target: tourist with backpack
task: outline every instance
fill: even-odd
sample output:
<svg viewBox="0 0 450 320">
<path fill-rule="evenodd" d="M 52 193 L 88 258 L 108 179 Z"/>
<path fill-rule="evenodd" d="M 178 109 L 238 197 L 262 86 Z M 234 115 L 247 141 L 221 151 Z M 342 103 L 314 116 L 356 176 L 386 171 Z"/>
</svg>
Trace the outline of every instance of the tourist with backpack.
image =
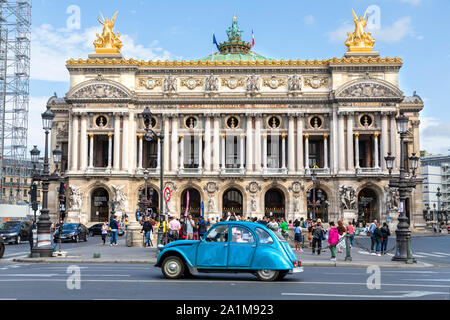
<svg viewBox="0 0 450 320">
<path fill-rule="evenodd" d="M 388 237 L 390 236 L 390 232 L 389 227 L 385 221 L 383 224 L 383 226 L 381 229 L 382 236 L 381 253 L 382 255 L 386 254 L 388 241 Z"/>
<path fill-rule="evenodd" d="M 312 255 L 313 253 L 314 255 L 316 246 L 317 246 L 317 253 L 319 256 L 322 248 L 322 244 L 324 229 L 321 223 L 321 219 L 318 219 L 316 224 L 312 227 Z"/>
</svg>

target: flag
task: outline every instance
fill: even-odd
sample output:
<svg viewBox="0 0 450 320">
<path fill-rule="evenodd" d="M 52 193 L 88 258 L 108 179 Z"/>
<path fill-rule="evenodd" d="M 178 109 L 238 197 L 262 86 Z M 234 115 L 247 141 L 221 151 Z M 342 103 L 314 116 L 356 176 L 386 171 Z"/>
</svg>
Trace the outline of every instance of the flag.
<svg viewBox="0 0 450 320">
<path fill-rule="evenodd" d="M 184 216 L 187 217 L 188 213 L 189 205 L 189 191 L 187 191 L 186 198 L 187 196 L 186 204 L 186 208 Z"/>
<path fill-rule="evenodd" d="M 218 41 L 217 43 L 217 41 L 214 32 L 213 34 L 213 45 L 214 43 L 219 51 Z"/>
<path fill-rule="evenodd" d="M 253 30 L 252 31 L 252 48 L 255 44 L 255 42 Z"/>
</svg>

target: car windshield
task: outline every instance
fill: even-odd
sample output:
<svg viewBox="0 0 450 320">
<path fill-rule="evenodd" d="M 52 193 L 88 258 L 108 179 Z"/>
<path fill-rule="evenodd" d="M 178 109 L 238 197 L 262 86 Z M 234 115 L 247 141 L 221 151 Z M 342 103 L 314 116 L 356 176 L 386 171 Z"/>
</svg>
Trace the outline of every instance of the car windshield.
<svg viewBox="0 0 450 320">
<path fill-rule="evenodd" d="M 272 229 L 272 231 L 277 237 L 281 242 L 286 242 L 286 239 L 282 234 L 280 230 L 274 231 Z"/>
<path fill-rule="evenodd" d="M 15 222 L 7 222 L 3 224 L 0 225 L 0 230 L 7 230 L 16 229 L 20 226 L 20 222 L 19 222 L 13 221 Z"/>
<path fill-rule="evenodd" d="M 63 224 L 63 230 L 75 230 L 77 228 L 77 224 Z"/>
</svg>

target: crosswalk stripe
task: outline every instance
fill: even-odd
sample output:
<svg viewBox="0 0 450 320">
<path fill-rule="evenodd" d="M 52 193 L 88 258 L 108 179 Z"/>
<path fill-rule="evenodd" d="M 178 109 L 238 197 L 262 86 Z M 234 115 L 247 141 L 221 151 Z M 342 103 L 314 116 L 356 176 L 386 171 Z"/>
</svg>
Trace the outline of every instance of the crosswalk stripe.
<svg viewBox="0 0 450 320">
<path fill-rule="evenodd" d="M 427 256 L 436 257 L 442 258 L 444 257 L 443 255 L 430 253 L 418 252 L 419 255 L 423 255 Z"/>
<path fill-rule="evenodd" d="M 433 254 L 437 254 L 446 256 L 450 256 L 450 254 L 449 253 L 437 252 L 432 252 Z"/>
</svg>

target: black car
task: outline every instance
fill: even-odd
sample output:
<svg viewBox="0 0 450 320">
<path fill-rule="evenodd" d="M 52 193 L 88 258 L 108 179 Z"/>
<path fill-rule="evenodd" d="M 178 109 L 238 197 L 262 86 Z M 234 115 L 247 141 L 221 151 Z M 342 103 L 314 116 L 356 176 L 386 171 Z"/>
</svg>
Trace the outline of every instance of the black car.
<svg viewBox="0 0 450 320">
<path fill-rule="evenodd" d="M 90 237 L 91 236 L 98 235 L 100 235 L 102 234 L 102 229 L 103 223 L 97 223 L 99 224 L 95 224 L 88 228 Z M 119 228 L 118 231 L 118 236 L 122 236 L 124 235 L 124 231 L 123 228 Z M 110 231 L 108 231 L 108 236 L 110 236 Z"/>
<path fill-rule="evenodd" d="M 5 251 L 5 247 L 3 239 L 3 238 L 0 234 L 0 260 L 3 256 Z"/>
<path fill-rule="evenodd" d="M 28 241 L 31 233 L 30 233 L 32 226 L 31 222 L 27 221 L 9 221 L 0 225 L 0 234 L 3 238 L 5 243 L 13 243 L 17 244 L 22 241 Z"/>
<path fill-rule="evenodd" d="M 64 223 L 62 227 L 61 238 L 62 241 L 67 240 L 78 242 L 82 240 L 84 241 L 88 241 L 89 230 L 88 230 L 86 226 L 80 223 Z M 60 232 L 59 230 L 59 226 L 58 226 L 55 231 L 54 236 L 54 240 L 55 242 L 59 241 L 59 236 Z"/>
</svg>

